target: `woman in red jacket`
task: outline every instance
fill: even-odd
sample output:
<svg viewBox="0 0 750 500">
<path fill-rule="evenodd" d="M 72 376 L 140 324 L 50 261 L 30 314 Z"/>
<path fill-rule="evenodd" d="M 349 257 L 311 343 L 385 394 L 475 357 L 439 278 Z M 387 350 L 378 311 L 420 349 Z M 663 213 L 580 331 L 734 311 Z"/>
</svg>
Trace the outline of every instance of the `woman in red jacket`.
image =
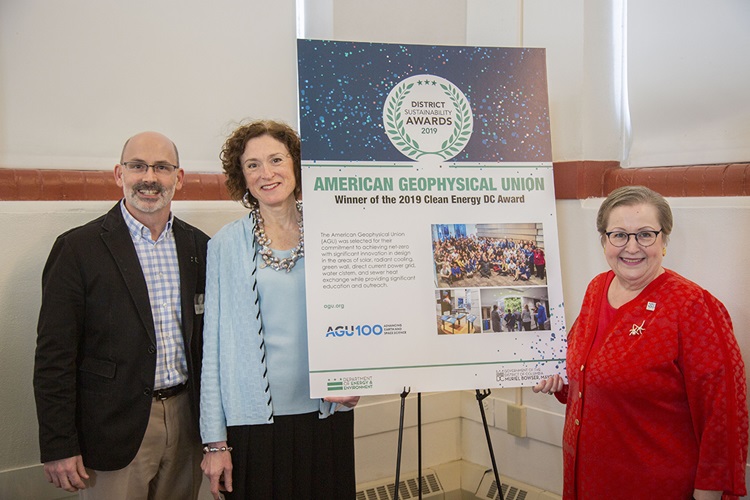
<svg viewBox="0 0 750 500">
<path fill-rule="evenodd" d="M 567 372 L 569 386 L 557 375 L 539 383 L 533 391 L 554 394 L 567 405 L 563 439 L 564 499 L 618 499 L 651 498 L 680 500 L 734 498 L 746 494 L 745 474 L 748 440 L 747 392 L 744 366 L 729 316 L 722 303 L 695 283 L 661 266 L 673 222 L 670 207 L 662 196 L 646 187 L 634 186 L 615 189 L 601 205 L 596 222 L 610 270 L 595 277 L 589 285 L 579 315 L 568 335 Z"/>
<path fill-rule="evenodd" d="M 543 280 L 545 279 L 545 273 L 546 263 L 544 251 L 540 247 L 535 248 L 533 256 L 534 266 L 536 270 L 536 275 L 538 279 Z"/>
</svg>

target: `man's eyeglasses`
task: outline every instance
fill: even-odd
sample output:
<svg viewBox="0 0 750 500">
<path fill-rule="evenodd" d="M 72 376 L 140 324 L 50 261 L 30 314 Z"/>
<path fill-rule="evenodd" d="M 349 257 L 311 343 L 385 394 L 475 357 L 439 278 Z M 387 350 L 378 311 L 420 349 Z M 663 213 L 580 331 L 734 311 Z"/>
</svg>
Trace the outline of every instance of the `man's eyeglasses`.
<svg viewBox="0 0 750 500">
<path fill-rule="evenodd" d="M 605 234 L 612 245 L 616 247 L 624 247 L 628 243 L 631 236 L 634 236 L 638 244 L 643 247 L 648 247 L 654 244 L 657 238 L 658 234 L 662 232 L 662 230 L 646 230 L 635 233 L 629 233 L 621 231 L 615 231 L 605 232 Z"/>
<path fill-rule="evenodd" d="M 127 169 L 128 171 L 139 174 L 146 174 L 149 168 L 152 168 L 155 174 L 167 176 L 175 172 L 180 167 L 164 162 L 157 163 L 150 165 L 141 161 L 131 161 L 122 163 Z"/>
</svg>

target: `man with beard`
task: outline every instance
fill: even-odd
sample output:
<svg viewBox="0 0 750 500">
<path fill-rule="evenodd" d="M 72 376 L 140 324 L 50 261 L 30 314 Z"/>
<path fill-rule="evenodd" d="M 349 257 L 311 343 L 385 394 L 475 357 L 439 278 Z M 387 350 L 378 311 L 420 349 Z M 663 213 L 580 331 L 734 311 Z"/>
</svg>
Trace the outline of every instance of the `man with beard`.
<svg viewBox="0 0 750 500">
<path fill-rule="evenodd" d="M 113 178 L 125 196 L 104 216 L 57 237 L 42 274 L 42 303 L 39 317 L 34 379 L 42 463 L 49 483 L 87 499 L 196 499 L 201 479 L 201 447 L 198 427 L 199 377 L 201 367 L 203 308 L 207 235 L 170 214 L 174 192 L 182 187 L 184 175 L 174 143 L 162 134 L 146 131 L 127 140 Z"/>
</svg>

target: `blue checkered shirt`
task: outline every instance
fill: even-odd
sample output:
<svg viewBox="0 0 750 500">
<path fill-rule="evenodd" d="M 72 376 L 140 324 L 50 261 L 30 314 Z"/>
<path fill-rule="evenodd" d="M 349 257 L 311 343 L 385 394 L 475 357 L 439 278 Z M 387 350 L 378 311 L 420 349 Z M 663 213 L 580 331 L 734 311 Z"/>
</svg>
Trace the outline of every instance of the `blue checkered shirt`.
<svg viewBox="0 0 750 500">
<path fill-rule="evenodd" d="M 146 282 L 150 301 L 156 338 L 157 359 L 154 386 L 155 390 L 171 387 L 187 382 L 187 364 L 184 351 L 181 320 L 180 277 L 176 245 L 172 228 L 174 218 L 171 214 L 165 229 L 156 241 L 152 240 L 150 230 L 134 218 L 127 210 L 123 199 L 121 209 L 137 253 Z"/>
</svg>

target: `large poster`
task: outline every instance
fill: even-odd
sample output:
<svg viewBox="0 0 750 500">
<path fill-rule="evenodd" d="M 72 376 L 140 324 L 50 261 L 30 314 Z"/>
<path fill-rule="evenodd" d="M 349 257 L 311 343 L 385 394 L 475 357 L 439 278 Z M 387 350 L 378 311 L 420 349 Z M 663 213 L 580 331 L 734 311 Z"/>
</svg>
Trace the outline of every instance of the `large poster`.
<svg viewBox="0 0 750 500">
<path fill-rule="evenodd" d="M 406 388 L 418 392 L 534 385 L 542 377 L 564 372 L 565 332 L 551 157 L 545 53 L 542 49 L 429 46 L 298 40 L 300 127 L 302 146 L 310 381 L 312 397 L 399 393 Z"/>
</svg>

